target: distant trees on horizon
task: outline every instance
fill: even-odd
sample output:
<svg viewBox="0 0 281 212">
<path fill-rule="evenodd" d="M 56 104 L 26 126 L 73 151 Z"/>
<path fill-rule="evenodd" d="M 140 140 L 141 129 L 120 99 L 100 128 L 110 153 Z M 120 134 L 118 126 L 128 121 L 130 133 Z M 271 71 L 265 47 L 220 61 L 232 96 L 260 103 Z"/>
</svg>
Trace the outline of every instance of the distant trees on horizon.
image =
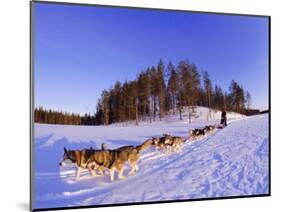
<svg viewBox="0 0 281 212">
<path fill-rule="evenodd" d="M 164 62 L 160 59 L 157 65 L 149 67 L 139 73 L 135 80 L 121 82 L 117 81 L 111 88 L 102 90 L 100 97 L 97 102 L 95 115 L 85 114 L 83 117 L 78 114 L 60 112 L 44 109 L 41 107 L 35 109 L 35 122 L 41 123 L 58 124 L 85 125 L 107 125 L 113 123 L 119 123 L 128 121 L 135 122 L 136 126 L 140 121 L 145 119 L 151 122 L 156 121 L 157 117 L 161 121 L 165 115 L 170 113 L 174 114 L 179 113 L 179 119 L 182 119 L 183 108 L 188 107 L 189 123 L 196 106 L 205 106 L 214 109 L 232 111 L 246 114 L 251 106 L 251 96 L 249 92 L 244 90 L 236 81 L 232 80 L 229 87 L 229 91 L 223 91 L 219 85 L 213 85 L 208 72 L 204 71 L 202 74 L 202 85 L 201 82 L 201 76 L 196 65 L 186 60 L 179 61 L 176 67 L 171 61 L 165 68 Z"/>
<path fill-rule="evenodd" d="M 42 107 L 38 107 L 40 108 L 35 108 L 34 113 L 34 119 L 35 123 L 55 124 L 70 125 L 95 125 L 95 118 L 89 114 L 84 114 L 86 115 L 82 116 L 78 114 L 64 112 L 52 110 L 50 109 L 45 109 Z"/>
</svg>

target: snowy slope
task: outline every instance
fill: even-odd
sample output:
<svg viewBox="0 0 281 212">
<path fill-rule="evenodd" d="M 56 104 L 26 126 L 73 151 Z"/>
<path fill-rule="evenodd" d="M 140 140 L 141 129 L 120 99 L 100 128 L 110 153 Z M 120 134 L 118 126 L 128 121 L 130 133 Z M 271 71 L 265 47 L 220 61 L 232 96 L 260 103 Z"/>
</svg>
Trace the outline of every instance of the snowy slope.
<svg viewBox="0 0 281 212">
<path fill-rule="evenodd" d="M 110 184 L 108 175 L 93 178 L 87 171 L 83 172 L 80 181 L 75 181 L 75 167 L 71 166 L 60 168 L 58 164 L 62 156 L 64 146 L 73 149 L 77 148 L 94 147 L 98 148 L 103 141 L 109 148 L 113 148 L 129 144 L 138 145 L 147 138 L 167 133 L 186 137 L 188 129 L 203 126 L 208 123 L 202 120 L 191 124 L 177 121 L 161 122 L 155 124 L 139 126 L 88 126 L 60 126 L 35 124 L 35 208 L 72 206 L 153 201 L 187 199 L 228 196 L 263 194 L 268 193 L 269 178 L 268 173 L 268 114 L 248 118 L 244 117 L 232 121 L 226 129 L 218 130 L 199 141 L 186 143 L 180 152 L 163 155 L 151 148 L 141 153 L 138 172 L 124 180 L 117 180 Z M 125 171 L 125 177 L 130 169 L 127 165 Z"/>
<path fill-rule="evenodd" d="M 212 122 L 216 121 L 217 123 L 221 118 L 221 111 L 219 110 L 211 109 L 207 107 L 199 106 L 195 106 L 191 118 L 191 122 L 193 123 Z M 157 114 L 156 120 L 152 123 L 156 124 L 160 124 L 158 123 L 166 122 L 170 123 L 172 122 L 189 123 L 189 111 L 188 107 L 184 107 L 183 109 L 182 116 L 182 121 L 179 120 L 180 116 L 178 111 L 177 110 L 173 116 L 172 111 L 170 111 L 168 115 L 167 115 L 160 121 L 158 116 Z M 246 116 L 238 113 L 227 111 L 227 117 L 229 120 L 241 118 L 245 117 Z M 150 125 L 150 119 L 151 118 L 147 117 L 143 119 L 145 120 L 139 120 L 139 125 Z M 135 125 L 135 121 L 130 121 L 132 122 L 123 123 L 113 124 L 111 125 L 118 126 L 126 126 Z"/>
</svg>

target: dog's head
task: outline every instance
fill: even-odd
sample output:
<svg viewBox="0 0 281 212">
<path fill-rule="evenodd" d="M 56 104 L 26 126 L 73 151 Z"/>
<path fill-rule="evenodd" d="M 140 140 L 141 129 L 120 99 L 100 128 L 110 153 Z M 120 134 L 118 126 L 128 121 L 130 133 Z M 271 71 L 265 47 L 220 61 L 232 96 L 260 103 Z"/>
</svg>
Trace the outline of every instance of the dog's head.
<svg viewBox="0 0 281 212">
<path fill-rule="evenodd" d="M 158 145 L 160 141 L 160 138 L 158 137 L 152 137 L 152 145 Z"/>
<path fill-rule="evenodd" d="M 196 130 L 195 129 L 191 129 L 190 131 L 189 129 L 189 135 L 193 137 L 194 136 L 196 136 Z"/>
<path fill-rule="evenodd" d="M 63 158 L 60 162 L 59 165 L 61 166 L 65 166 L 67 162 L 74 163 L 76 162 L 75 154 L 73 154 L 73 151 L 69 150 L 67 150 L 64 146 L 64 151 Z"/>
<path fill-rule="evenodd" d="M 164 144 L 167 144 L 171 142 L 172 140 L 172 136 L 168 134 L 163 134 L 164 138 Z"/>
<path fill-rule="evenodd" d="M 204 133 L 206 133 L 210 131 L 210 126 L 205 126 L 204 130 L 203 128 Z"/>
<path fill-rule="evenodd" d="M 152 146 L 153 144 L 156 148 L 156 149 L 164 147 L 164 143 L 162 141 L 160 137 L 152 137 Z"/>
<path fill-rule="evenodd" d="M 194 129 L 194 133 L 197 137 L 200 133 L 200 129 Z"/>
<path fill-rule="evenodd" d="M 166 138 L 170 138 L 172 136 L 169 134 L 164 134 L 162 135 Z"/>
</svg>

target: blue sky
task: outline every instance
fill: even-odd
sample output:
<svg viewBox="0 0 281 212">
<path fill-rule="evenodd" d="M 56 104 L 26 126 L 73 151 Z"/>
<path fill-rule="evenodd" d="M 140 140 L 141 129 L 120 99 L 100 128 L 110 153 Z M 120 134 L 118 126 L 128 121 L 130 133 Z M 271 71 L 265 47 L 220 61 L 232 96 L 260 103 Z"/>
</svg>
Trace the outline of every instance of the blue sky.
<svg viewBox="0 0 281 212">
<path fill-rule="evenodd" d="M 93 113 L 102 90 L 110 87 L 118 80 L 122 82 L 136 78 L 137 74 L 148 66 L 156 65 L 161 57 L 166 65 L 170 60 L 176 64 L 180 60 L 188 59 L 197 65 L 200 71 L 208 71 L 214 84 L 218 84 L 227 91 L 232 79 L 242 84 L 243 88 L 252 94 L 252 106 L 261 109 L 268 109 L 268 19 L 261 17 L 237 16 L 183 12 L 173 12 L 119 8 L 107 8 L 86 6 L 35 3 L 34 18 L 35 48 L 34 52 L 35 62 L 35 106 L 41 106 L 48 108 L 83 114 L 87 112 Z"/>
</svg>

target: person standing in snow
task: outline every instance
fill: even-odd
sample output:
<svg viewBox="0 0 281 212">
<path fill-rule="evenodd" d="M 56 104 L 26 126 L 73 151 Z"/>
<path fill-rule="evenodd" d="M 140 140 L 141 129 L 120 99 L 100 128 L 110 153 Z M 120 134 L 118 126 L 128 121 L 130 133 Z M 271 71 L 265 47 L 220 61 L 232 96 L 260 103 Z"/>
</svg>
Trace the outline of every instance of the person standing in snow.
<svg viewBox="0 0 281 212">
<path fill-rule="evenodd" d="M 222 127 L 228 126 L 227 125 L 227 120 L 226 113 L 225 109 L 222 110 L 221 119 L 221 123 L 220 123 Z"/>
</svg>

